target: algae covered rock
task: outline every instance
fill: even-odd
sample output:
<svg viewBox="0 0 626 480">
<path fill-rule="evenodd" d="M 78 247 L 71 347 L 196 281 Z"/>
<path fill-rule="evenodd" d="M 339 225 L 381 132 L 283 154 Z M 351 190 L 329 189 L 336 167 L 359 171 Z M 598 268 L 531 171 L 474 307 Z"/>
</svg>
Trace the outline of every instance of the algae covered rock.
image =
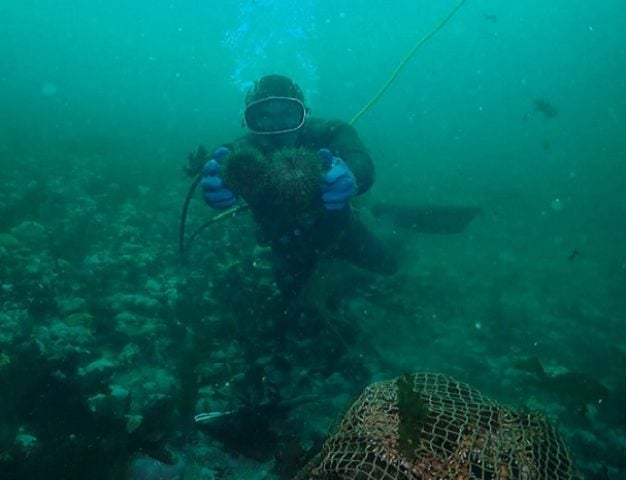
<svg viewBox="0 0 626 480">
<path fill-rule="evenodd" d="M 10 346 L 16 343 L 17 336 L 19 336 L 24 324 L 25 325 L 29 318 L 27 309 L 8 309 L 4 311 L 0 311 L 0 346 Z"/>
<path fill-rule="evenodd" d="M 5 234 L 7 233 L 4 233 L 0 234 L 0 247 L 6 248 L 7 250 L 11 250 L 16 248 L 19 246 L 19 242 L 13 235 Z"/>
<path fill-rule="evenodd" d="M 83 326 L 93 331 L 94 323 L 94 319 L 93 315 L 87 312 L 77 312 L 69 315 L 62 321 L 69 326 Z"/>
<path fill-rule="evenodd" d="M 11 361 L 11 357 L 7 354 L 1 351 L 0 352 L 0 372 L 2 371 L 4 367 L 10 365 Z"/>
<path fill-rule="evenodd" d="M 111 306 L 114 311 L 123 312 L 128 311 L 136 313 L 148 314 L 158 312 L 161 306 L 160 301 L 147 295 L 136 293 L 123 293 L 119 292 L 112 295 L 109 299 Z"/>
<path fill-rule="evenodd" d="M 30 221 L 24 221 L 11 230 L 11 235 L 22 244 L 25 244 L 33 246 L 40 246 L 48 239 L 48 235 L 44 226 L 36 222 Z"/>
<path fill-rule="evenodd" d="M 92 331 L 87 327 L 83 325 L 68 325 L 61 321 L 57 321 L 49 325 L 45 325 L 39 326 L 33 329 L 33 337 L 40 354 L 47 358 L 52 359 L 74 358 L 78 355 L 83 357 L 88 356 L 90 352 L 87 346 L 92 342 L 93 336 Z"/>
</svg>

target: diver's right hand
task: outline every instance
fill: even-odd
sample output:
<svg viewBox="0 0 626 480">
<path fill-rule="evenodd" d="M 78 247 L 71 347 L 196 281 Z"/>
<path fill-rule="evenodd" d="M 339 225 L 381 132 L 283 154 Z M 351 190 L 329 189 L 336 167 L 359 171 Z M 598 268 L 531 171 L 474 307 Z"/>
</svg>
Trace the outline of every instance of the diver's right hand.
<svg viewBox="0 0 626 480">
<path fill-rule="evenodd" d="M 201 185 L 204 199 L 208 205 L 216 209 L 225 209 L 231 206 L 235 203 L 236 199 L 234 195 L 229 189 L 224 186 L 220 173 L 222 165 L 226 157 L 231 153 L 230 149 L 224 147 L 220 147 L 214 151 L 211 159 L 205 165 L 202 172 L 202 176 Z"/>
</svg>

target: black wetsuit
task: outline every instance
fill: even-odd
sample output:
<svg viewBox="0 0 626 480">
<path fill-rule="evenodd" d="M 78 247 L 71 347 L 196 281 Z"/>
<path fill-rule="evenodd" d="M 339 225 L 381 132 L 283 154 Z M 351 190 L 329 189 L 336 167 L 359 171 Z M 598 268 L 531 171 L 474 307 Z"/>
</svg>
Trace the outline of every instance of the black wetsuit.
<svg viewBox="0 0 626 480">
<path fill-rule="evenodd" d="M 320 255 L 344 259 L 362 268 L 381 274 L 393 274 L 397 268 L 395 260 L 378 239 L 363 226 L 352 209 L 348 208 L 332 212 L 321 207 L 288 225 L 280 222 L 273 213 L 254 215 L 259 227 L 258 240 L 260 244 L 271 246 L 274 256 L 274 274 L 279 289 L 287 296 L 296 295 L 315 267 Z M 374 167 L 371 159 L 354 128 L 345 122 L 319 119 L 309 119 L 296 134 L 294 147 L 303 147 L 316 151 L 323 148 L 328 148 L 345 162 L 355 176 L 359 195 L 370 189 L 374 179 Z M 235 151 L 251 147 L 269 155 L 284 145 L 273 146 L 271 136 L 249 134 L 226 146 Z"/>
</svg>

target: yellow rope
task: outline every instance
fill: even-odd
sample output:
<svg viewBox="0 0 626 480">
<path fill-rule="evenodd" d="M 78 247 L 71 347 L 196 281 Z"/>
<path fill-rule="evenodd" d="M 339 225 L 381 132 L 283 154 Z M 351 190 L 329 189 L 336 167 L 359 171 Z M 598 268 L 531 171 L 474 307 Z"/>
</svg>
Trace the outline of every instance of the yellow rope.
<svg viewBox="0 0 626 480">
<path fill-rule="evenodd" d="M 395 80 L 401 71 L 411 59 L 423 44 L 424 44 L 433 36 L 444 27 L 447 22 L 456 14 L 466 0 L 460 0 L 457 4 L 439 24 L 419 41 L 408 55 L 401 61 L 388 80 L 379 91 L 349 122 L 352 125 L 357 122 L 359 118 L 367 112 L 382 96 Z"/>
</svg>

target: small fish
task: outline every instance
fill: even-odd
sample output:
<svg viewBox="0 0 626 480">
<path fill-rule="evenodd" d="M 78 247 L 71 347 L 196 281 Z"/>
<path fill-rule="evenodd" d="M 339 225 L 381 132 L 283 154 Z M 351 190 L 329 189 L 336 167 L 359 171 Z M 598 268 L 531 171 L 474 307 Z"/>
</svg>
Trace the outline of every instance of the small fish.
<svg viewBox="0 0 626 480">
<path fill-rule="evenodd" d="M 206 423 L 210 422 L 215 419 L 230 415 L 234 413 L 233 411 L 217 411 L 215 412 L 201 413 L 194 416 L 195 423 Z"/>
<path fill-rule="evenodd" d="M 534 356 L 515 363 L 515 367 L 526 372 L 530 373 L 536 377 L 535 386 L 547 393 L 554 395 L 564 404 L 584 412 L 588 404 L 601 404 L 605 402 L 609 396 L 609 389 L 592 376 L 581 372 L 572 372 L 558 373 L 554 375 L 548 375 L 538 357 Z"/>
<path fill-rule="evenodd" d="M 549 377 L 549 380 L 545 382 L 544 386 L 553 393 L 562 398 L 564 402 L 574 405 L 593 404 L 601 404 L 606 401 L 609 395 L 609 390 L 602 384 L 590 375 L 579 372 L 568 372 Z"/>
<path fill-rule="evenodd" d="M 546 374 L 543 366 L 540 360 L 537 356 L 531 356 L 515 363 L 514 366 L 518 369 L 530 373 L 534 375 L 538 378 L 542 379 L 546 378 Z"/>
<path fill-rule="evenodd" d="M 483 19 L 490 22 L 495 23 L 497 23 L 498 19 L 498 17 L 494 14 L 490 14 L 484 13 L 483 15 Z"/>
<path fill-rule="evenodd" d="M 535 110 L 543 114 L 547 118 L 551 119 L 557 116 L 558 112 L 556 108 L 548 101 L 543 99 L 534 99 Z"/>
<path fill-rule="evenodd" d="M 579 250 L 575 249 L 573 249 L 568 256 L 568 260 L 573 261 L 579 256 Z"/>
</svg>

